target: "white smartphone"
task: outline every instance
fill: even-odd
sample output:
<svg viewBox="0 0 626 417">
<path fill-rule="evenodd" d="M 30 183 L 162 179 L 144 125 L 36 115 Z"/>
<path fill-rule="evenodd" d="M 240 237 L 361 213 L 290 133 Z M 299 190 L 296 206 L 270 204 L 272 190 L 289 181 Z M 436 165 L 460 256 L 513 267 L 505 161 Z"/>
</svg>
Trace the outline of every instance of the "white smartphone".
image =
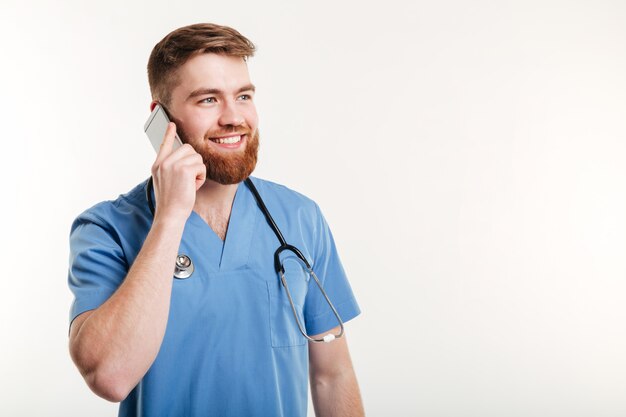
<svg viewBox="0 0 626 417">
<path fill-rule="evenodd" d="M 144 125 L 144 130 L 148 137 L 154 149 L 158 153 L 162 142 L 163 142 L 168 125 L 170 121 L 165 111 L 161 105 L 157 104 Z M 176 133 L 173 146 L 173 151 L 182 146 L 182 142 Z"/>
</svg>

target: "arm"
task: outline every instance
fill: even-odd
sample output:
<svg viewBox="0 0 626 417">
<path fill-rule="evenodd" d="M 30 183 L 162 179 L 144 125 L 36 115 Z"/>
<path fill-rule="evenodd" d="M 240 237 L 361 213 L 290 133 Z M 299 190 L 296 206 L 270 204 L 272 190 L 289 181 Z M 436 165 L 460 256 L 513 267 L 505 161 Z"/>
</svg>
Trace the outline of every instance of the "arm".
<svg viewBox="0 0 626 417">
<path fill-rule="evenodd" d="M 73 321 L 70 332 L 70 353 L 72 358 L 88 385 L 97 395 L 114 402 L 122 401 L 147 372 L 158 354 L 166 329 L 169 310 L 175 259 L 186 221 L 194 205 L 196 191 L 204 182 L 206 170 L 201 157 L 188 144 L 172 152 L 175 130 L 175 126 L 171 123 L 152 169 L 157 205 L 152 227 L 140 251 L 122 283 L 113 295 L 97 309 L 83 313 Z"/>
<path fill-rule="evenodd" d="M 70 354 L 89 387 L 98 395 L 110 401 L 118 402 L 123 400 L 145 374 L 156 357 L 164 336 L 168 316 L 175 256 L 182 234 L 184 224 L 168 223 L 154 224 L 142 248 L 123 283 L 113 295 L 97 309 L 86 312 L 77 317 L 72 324 L 70 332 Z"/>
<path fill-rule="evenodd" d="M 317 343 L 309 342 L 309 354 L 310 376 L 312 398 L 316 416 L 321 417 L 359 417 L 364 416 L 364 411 L 357 381 L 350 357 L 346 337 L 344 336 L 329 343 Z M 330 331 L 337 334 L 338 327 Z M 313 337 L 318 338 L 323 337 L 323 333 Z"/>
</svg>

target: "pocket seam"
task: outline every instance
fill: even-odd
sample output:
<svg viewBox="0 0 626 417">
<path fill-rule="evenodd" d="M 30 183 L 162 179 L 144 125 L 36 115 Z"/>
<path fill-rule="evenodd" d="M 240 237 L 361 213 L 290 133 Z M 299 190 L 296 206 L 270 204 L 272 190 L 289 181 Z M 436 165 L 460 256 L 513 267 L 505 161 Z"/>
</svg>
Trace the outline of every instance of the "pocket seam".
<svg viewBox="0 0 626 417">
<path fill-rule="evenodd" d="M 269 314 L 270 338 L 270 343 L 273 348 L 285 348 L 302 346 L 306 344 L 306 340 L 301 334 L 294 317 L 293 314 L 290 303 L 283 303 L 276 297 L 272 297 L 272 291 L 270 287 L 270 283 L 266 281 L 266 284 L 268 292 L 269 306 L 268 310 Z M 295 331 L 297 332 L 295 337 L 285 337 L 284 341 L 280 339 L 278 334 L 277 325 L 272 317 L 274 312 L 279 313 L 278 308 L 283 315 L 286 309 Z"/>
</svg>

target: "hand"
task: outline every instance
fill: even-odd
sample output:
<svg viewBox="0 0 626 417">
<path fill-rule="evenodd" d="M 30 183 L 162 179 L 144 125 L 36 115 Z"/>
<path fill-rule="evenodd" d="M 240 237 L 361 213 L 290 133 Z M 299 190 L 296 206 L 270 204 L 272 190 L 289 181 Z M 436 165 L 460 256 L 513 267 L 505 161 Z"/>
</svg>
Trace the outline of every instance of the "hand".
<svg viewBox="0 0 626 417">
<path fill-rule="evenodd" d="M 173 146 L 176 133 L 176 124 L 170 122 L 154 163 L 151 170 L 153 178 L 156 201 L 155 218 L 174 218 L 186 221 L 193 209 L 196 197 L 196 192 L 204 183 L 206 179 L 206 167 L 200 154 L 195 151 L 191 145 L 185 144 L 173 151 Z"/>
</svg>

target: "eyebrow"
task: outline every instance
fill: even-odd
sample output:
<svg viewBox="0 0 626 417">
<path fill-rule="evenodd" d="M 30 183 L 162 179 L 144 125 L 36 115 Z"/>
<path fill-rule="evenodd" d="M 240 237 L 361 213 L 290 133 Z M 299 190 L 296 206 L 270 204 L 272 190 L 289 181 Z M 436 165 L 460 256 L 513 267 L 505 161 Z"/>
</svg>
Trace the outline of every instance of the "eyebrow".
<svg viewBox="0 0 626 417">
<path fill-rule="evenodd" d="M 205 95 L 213 95 L 211 94 L 219 95 L 223 95 L 224 91 L 219 89 L 213 88 L 200 88 L 191 92 L 187 98 L 187 100 L 198 96 Z M 243 86 L 236 91 L 236 95 L 245 91 L 250 91 L 255 92 L 256 88 L 253 84 L 248 84 Z"/>
</svg>

